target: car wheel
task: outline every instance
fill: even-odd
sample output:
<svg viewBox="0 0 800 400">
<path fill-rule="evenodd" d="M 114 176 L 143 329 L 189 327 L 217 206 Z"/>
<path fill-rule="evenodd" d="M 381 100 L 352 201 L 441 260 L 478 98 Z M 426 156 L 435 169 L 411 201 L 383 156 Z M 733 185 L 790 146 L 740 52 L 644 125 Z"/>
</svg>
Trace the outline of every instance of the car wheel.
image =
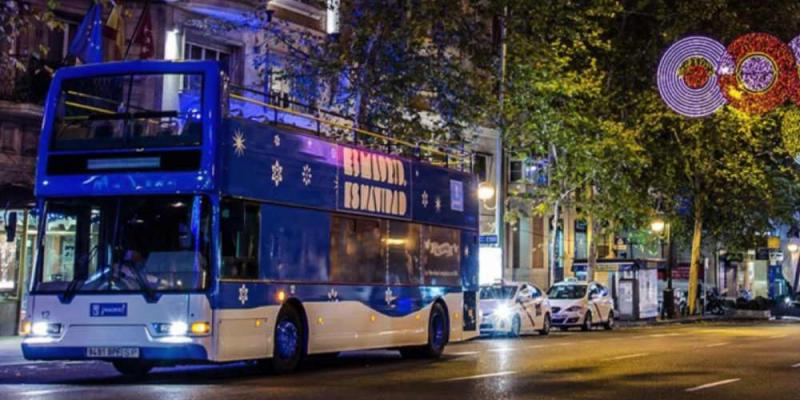
<svg viewBox="0 0 800 400">
<path fill-rule="evenodd" d="M 541 330 L 539 330 L 539 334 L 544 336 L 549 335 L 551 328 L 551 324 L 550 315 L 546 314 L 543 321 L 543 326 Z"/>
<path fill-rule="evenodd" d="M 511 327 L 509 331 L 508 336 L 513 338 L 518 337 L 520 336 L 521 328 L 521 321 L 519 317 L 520 316 L 514 316 L 513 320 L 512 321 Z"/>
<path fill-rule="evenodd" d="M 609 314 L 607 320 L 604 325 L 604 329 L 607 330 L 612 330 L 614 327 L 615 322 L 614 319 L 614 314 L 613 312 L 609 312 Z"/>
<path fill-rule="evenodd" d="M 153 364 L 141 361 L 135 360 L 119 360 L 117 361 L 113 361 L 112 364 L 117 371 L 123 375 L 131 377 L 140 378 L 144 378 L 150 371 L 153 367 Z"/>
<path fill-rule="evenodd" d="M 304 347 L 305 343 L 305 330 L 301 315 L 294 306 L 284 306 L 279 313 L 276 324 L 274 338 L 274 345 L 272 363 L 272 367 L 273 371 L 280 374 L 294 371 L 300 363 L 305 355 Z"/>
<path fill-rule="evenodd" d="M 449 340 L 449 334 L 448 329 L 449 325 L 447 313 L 442 305 L 438 303 L 433 303 L 429 320 L 428 333 L 428 343 L 423 346 L 405 347 L 399 349 L 403 357 L 410 358 L 439 358 Z"/>
<path fill-rule="evenodd" d="M 588 331 L 592 329 L 592 317 L 591 312 L 587 312 L 585 316 L 584 321 L 581 327 L 582 332 L 583 331 Z"/>
</svg>

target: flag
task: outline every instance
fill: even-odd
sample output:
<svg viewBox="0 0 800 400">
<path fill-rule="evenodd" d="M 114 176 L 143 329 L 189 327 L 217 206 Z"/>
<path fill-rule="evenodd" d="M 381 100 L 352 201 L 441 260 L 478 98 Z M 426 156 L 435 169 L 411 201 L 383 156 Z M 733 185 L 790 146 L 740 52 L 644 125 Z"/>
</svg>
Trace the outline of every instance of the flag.
<svg viewBox="0 0 800 400">
<path fill-rule="evenodd" d="M 83 63 L 98 63 L 103 61 L 103 47 L 102 43 L 103 29 L 102 15 L 103 11 L 101 3 L 95 3 L 91 7 L 79 26 L 75 36 L 68 49 L 68 56 L 74 56 Z"/>
<path fill-rule="evenodd" d="M 119 4 L 115 4 L 106 22 L 104 29 L 104 36 L 114 42 L 113 54 L 112 58 L 116 60 L 121 59 L 124 53 L 125 43 L 125 26 L 123 5 Z"/>
<path fill-rule="evenodd" d="M 154 44 L 152 30 L 152 24 L 149 11 L 149 5 L 146 4 L 142 12 L 141 21 L 139 28 L 134 34 L 133 39 L 133 43 L 140 45 L 141 47 L 139 55 L 140 59 L 148 59 L 154 56 Z"/>
</svg>

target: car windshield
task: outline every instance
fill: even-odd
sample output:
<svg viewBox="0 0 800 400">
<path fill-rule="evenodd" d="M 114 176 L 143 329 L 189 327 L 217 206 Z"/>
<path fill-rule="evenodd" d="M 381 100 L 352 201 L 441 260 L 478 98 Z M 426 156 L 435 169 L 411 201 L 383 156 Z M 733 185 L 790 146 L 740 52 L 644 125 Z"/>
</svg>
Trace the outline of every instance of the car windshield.
<svg viewBox="0 0 800 400">
<path fill-rule="evenodd" d="M 46 216 L 41 228 L 35 290 L 41 292 L 118 292 L 190 291 L 204 289 L 207 281 L 210 219 L 210 205 L 199 196 L 152 196 L 146 197 L 94 198 L 49 200 L 46 204 Z"/>
<path fill-rule="evenodd" d="M 129 74 L 68 79 L 62 82 L 57 106 L 55 110 L 51 148 L 55 150 L 98 148 L 130 148 L 180 146 L 199 146 L 201 141 L 202 89 L 202 74 Z"/>
<path fill-rule="evenodd" d="M 551 287 L 548 293 L 548 297 L 551 299 L 578 299 L 584 297 L 586 290 L 586 285 L 557 285 L 552 287 Z"/>
<path fill-rule="evenodd" d="M 516 291 L 516 286 L 489 286 L 485 287 L 482 287 L 480 293 L 480 298 L 488 300 L 495 299 L 511 299 L 514 295 Z"/>
</svg>

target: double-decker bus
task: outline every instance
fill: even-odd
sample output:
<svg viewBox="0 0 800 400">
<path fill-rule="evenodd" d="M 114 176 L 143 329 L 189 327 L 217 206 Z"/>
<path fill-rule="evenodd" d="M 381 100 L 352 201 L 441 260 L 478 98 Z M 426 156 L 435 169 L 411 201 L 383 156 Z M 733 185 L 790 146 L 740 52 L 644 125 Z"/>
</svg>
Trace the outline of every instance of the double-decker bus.
<svg viewBox="0 0 800 400">
<path fill-rule="evenodd" d="M 329 140 L 292 125 L 276 116 L 302 117 L 259 100 L 229 93 L 216 62 L 134 61 L 63 68 L 55 74 L 46 100 L 36 177 L 37 212 L 40 218 L 22 351 L 28 360 L 102 360 L 111 362 L 122 374 L 143 375 L 155 366 L 257 359 L 281 372 L 292 371 L 305 356 L 360 349 L 391 348 L 411 356 L 438 357 L 447 343 L 476 336 L 478 203 L 474 176 L 458 170 Z M 258 122 L 230 110 L 231 96 L 277 118 Z"/>
</svg>

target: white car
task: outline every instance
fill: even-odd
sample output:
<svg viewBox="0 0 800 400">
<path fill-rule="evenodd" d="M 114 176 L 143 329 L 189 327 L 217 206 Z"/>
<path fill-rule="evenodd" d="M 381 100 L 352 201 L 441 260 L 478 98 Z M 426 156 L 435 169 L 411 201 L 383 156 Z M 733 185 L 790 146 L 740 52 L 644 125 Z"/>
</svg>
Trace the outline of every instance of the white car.
<svg viewBox="0 0 800 400">
<path fill-rule="evenodd" d="M 514 338 L 521 334 L 537 332 L 542 335 L 548 335 L 551 325 L 550 306 L 546 295 L 538 288 L 530 283 L 518 282 L 506 282 L 504 283 L 481 287 L 479 308 L 481 317 L 480 330 L 481 335 L 505 334 Z"/>
<path fill-rule="evenodd" d="M 553 285 L 549 290 L 548 295 L 552 309 L 552 325 L 563 330 L 573 327 L 579 327 L 586 332 L 599 324 L 608 330 L 613 329 L 615 315 L 613 299 L 604 286 L 596 282 L 563 281 Z"/>
</svg>

